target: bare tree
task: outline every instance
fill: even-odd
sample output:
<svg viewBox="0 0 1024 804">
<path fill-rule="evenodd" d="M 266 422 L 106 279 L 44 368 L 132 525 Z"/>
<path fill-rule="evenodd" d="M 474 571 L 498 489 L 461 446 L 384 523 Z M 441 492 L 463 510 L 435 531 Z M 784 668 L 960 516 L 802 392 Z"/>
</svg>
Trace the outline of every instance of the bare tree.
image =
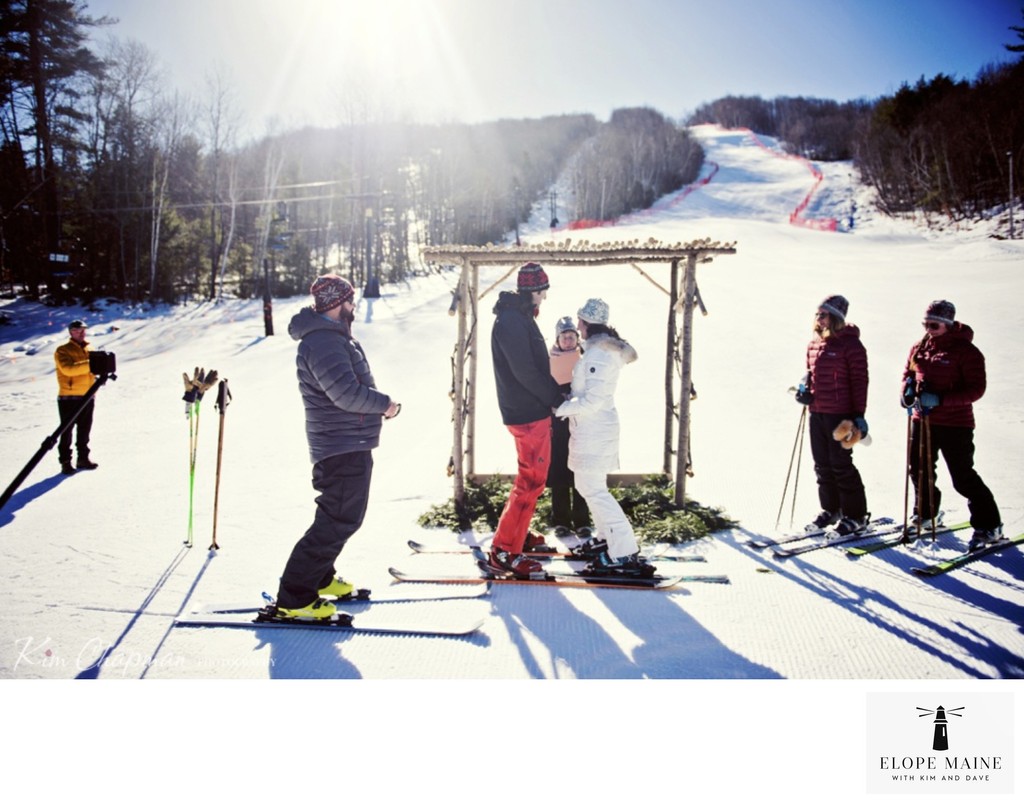
<svg viewBox="0 0 1024 804">
<path fill-rule="evenodd" d="M 170 171 L 188 116 L 188 104 L 175 93 L 172 99 L 163 103 L 157 111 L 157 127 L 154 145 L 152 150 L 150 243 L 149 256 L 150 265 L 149 276 L 149 294 L 151 298 L 156 295 L 158 278 L 158 260 L 161 241 L 161 230 L 165 209 L 168 201 L 167 190 Z"/>
<path fill-rule="evenodd" d="M 204 107 L 207 141 L 209 146 L 208 169 L 210 185 L 210 205 L 209 212 L 210 246 L 209 250 L 211 263 L 209 298 L 217 298 L 217 284 L 223 280 L 223 260 L 227 259 L 228 249 L 223 247 L 223 214 L 220 208 L 221 164 L 225 154 L 233 149 L 238 128 L 239 116 L 235 106 L 235 96 L 223 66 L 218 64 L 206 77 L 206 98 Z M 237 196 L 229 194 L 232 205 L 229 212 L 233 228 Z M 220 234 L 221 242 L 217 242 Z"/>
</svg>

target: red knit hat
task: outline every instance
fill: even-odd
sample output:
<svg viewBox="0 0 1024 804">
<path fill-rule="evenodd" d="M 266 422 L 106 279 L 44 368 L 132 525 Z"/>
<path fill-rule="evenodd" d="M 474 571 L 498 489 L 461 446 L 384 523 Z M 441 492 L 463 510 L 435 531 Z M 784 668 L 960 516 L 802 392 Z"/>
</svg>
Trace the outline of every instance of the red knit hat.
<svg viewBox="0 0 1024 804">
<path fill-rule="evenodd" d="M 526 291 L 537 292 L 549 289 L 549 279 L 541 265 L 537 263 L 531 262 L 522 266 L 519 270 L 517 281 L 517 286 L 519 291 Z"/>
<path fill-rule="evenodd" d="M 340 306 L 344 302 L 354 300 L 354 290 L 351 284 L 343 278 L 333 274 L 327 274 L 316 279 L 311 285 L 310 292 L 314 299 L 314 310 L 318 313 L 323 313 Z"/>
</svg>

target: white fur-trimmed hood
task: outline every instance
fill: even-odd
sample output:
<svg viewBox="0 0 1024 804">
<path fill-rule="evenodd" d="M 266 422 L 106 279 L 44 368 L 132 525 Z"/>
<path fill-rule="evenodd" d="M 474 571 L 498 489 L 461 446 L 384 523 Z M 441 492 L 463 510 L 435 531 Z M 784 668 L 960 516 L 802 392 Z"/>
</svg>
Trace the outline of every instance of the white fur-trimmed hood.
<svg viewBox="0 0 1024 804">
<path fill-rule="evenodd" d="M 589 349 L 598 349 L 612 353 L 618 353 L 624 365 L 638 360 L 638 354 L 634 348 L 624 340 L 603 332 L 589 337 L 583 344 L 584 352 Z"/>
</svg>

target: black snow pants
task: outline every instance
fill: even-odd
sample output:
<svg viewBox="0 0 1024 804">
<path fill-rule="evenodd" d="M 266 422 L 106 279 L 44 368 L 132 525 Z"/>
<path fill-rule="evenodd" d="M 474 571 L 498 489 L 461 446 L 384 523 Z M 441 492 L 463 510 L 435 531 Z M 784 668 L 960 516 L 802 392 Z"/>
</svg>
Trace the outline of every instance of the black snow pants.
<svg viewBox="0 0 1024 804">
<path fill-rule="evenodd" d="M 276 604 L 284 608 L 301 608 L 318 599 L 318 590 L 328 585 L 336 574 L 335 562 L 348 540 L 361 527 L 367 508 L 373 461 L 371 451 L 360 451 L 332 456 L 315 464 L 313 470 L 313 486 L 319 493 L 314 521 L 293 549 L 281 577 Z"/>
<path fill-rule="evenodd" d="M 853 450 L 844 448 L 831 435 L 839 423 L 853 417 L 845 415 L 812 412 L 809 417 L 810 444 L 817 480 L 819 501 L 823 510 L 849 517 L 862 518 L 868 513 L 864 486 L 859 473 L 853 462 Z"/>
</svg>

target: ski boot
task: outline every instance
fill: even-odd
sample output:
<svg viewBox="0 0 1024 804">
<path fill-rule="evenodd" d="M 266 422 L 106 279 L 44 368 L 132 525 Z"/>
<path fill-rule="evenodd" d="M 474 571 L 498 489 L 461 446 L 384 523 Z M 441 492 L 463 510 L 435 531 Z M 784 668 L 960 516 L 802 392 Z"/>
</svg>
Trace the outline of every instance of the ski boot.
<svg viewBox="0 0 1024 804">
<path fill-rule="evenodd" d="M 356 590 L 352 584 L 339 577 L 335 577 L 327 586 L 318 590 L 318 594 L 322 597 L 333 597 L 339 599 L 350 599 L 354 597 L 363 597 L 366 590 Z"/>
<path fill-rule="evenodd" d="M 335 605 L 321 598 L 319 598 L 313 602 L 303 607 L 295 608 L 284 608 L 277 606 L 272 606 L 265 610 L 271 619 L 284 621 L 293 620 L 306 620 L 311 621 L 328 620 L 334 617 L 338 613 Z"/>
<path fill-rule="evenodd" d="M 810 533 L 821 531 L 840 521 L 840 514 L 837 512 L 830 512 L 823 509 L 812 521 L 805 526 L 805 532 Z"/>
<path fill-rule="evenodd" d="M 832 534 L 838 537 L 843 537 L 866 533 L 870 519 L 870 515 L 865 515 L 861 517 L 841 517 Z"/>
<path fill-rule="evenodd" d="M 487 564 L 490 569 L 501 574 L 511 574 L 517 578 L 530 579 L 542 578 L 546 575 L 542 565 L 534 559 L 522 554 L 515 554 L 493 547 L 488 556 Z"/>
<path fill-rule="evenodd" d="M 619 576 L 645 578 L 652 577 L 655 573 L 655 567 L 644 559 L 639 552 L 619 558 L 612 558 L 606 551 L 596 555 L 581 573 L 586 575 L 605 576 Z"/>
<path fill-rule="evenodd" d="M 590 560 L 607 553 L 607 541 L 602 538 L 593 538 L 593 537 L 569 549 L 571 554 L 582 559 Z"/>
<path fill-rule="evenodd" d="M 523 553 L 553 553 L 557 552 L 556 548 L 550 546 L 546 543 L 544 535 L 531 529 L 527 534 L 523 547 Z"/>
<path fill-rule="evenodd" d="M 929 534 L 933 529 L 938 530 L 942 528 L 943 524 L 944 513 L 940 511 L 933 517 L 922 519 L 919 514 L 914 514 L 911 518 L 903 534 L 903 539 L 904 543 L 912 541 L 918 537 L 918 535 L 925 536 Z"/>
<path fill-rule="evenodd" d="M 1001 525 L 989 530 L 979 529 L 975 529 L 968 546 L 968 552 L 974 552 L 987 546 L 1000 542 L 1003 538 L 1002 526 Z"/>
</svg>

